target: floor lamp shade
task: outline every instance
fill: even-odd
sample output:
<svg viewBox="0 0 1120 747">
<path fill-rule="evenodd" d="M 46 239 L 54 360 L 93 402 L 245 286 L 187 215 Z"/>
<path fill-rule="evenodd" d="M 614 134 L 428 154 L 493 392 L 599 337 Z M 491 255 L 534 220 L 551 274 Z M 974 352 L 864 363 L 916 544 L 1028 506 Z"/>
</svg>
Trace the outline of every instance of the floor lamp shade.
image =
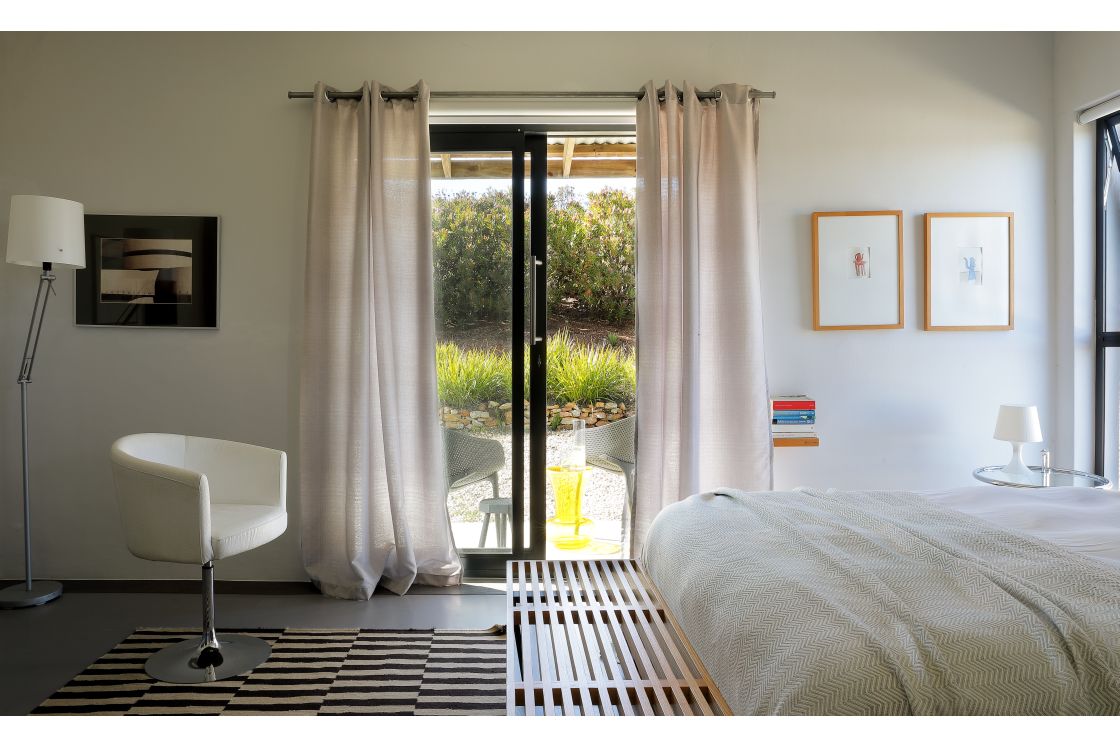
<svg viewBox="0 0 1120 747">
<path fill-rule="evenodd" d="M 7 262 L 20 265 L 39 266 L 47 262 L 56 267 L 84 268 L 86 255 L 85 243 L 84 210 L 82 203 L 59 198 L 31 195 L 16 195 L 11 198 L 11 204 L 7 248 Z"/>
</svg>

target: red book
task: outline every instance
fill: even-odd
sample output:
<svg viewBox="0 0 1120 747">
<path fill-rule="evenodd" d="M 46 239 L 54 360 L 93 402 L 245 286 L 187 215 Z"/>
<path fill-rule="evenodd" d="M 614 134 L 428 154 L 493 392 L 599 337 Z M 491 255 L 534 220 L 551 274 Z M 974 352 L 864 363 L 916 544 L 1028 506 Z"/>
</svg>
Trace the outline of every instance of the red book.
<svg viewBox="0 0 1120 747">
<path fill-rule="evenodd" d="M 775 400 L 772 404 L 773 410 L 808 410 L 815 409 L 816 405 L 815 400 Z"/>
</svg>

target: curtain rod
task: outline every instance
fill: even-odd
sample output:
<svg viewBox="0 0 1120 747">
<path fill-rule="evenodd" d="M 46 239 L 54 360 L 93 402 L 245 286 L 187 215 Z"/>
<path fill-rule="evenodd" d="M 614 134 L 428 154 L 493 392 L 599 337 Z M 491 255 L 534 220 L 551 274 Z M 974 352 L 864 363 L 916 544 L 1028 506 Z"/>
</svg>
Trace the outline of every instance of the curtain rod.
<svg viewBox="0 0 1120 747">
<path fill-rule="evenodd" d="M 633 98 L 642 99 L 645 94 L 644 90 L 635 92 L 617 91 L 584 91 L 580 92 L 568 91 L 432 91 L 429 95 L 433 98 Z M 353 91 L 327 91 L 327 100 L 350 99 L 361 99 L 362 90 Z M 412 91 L 382 91 L 381 95 L 385 99 L 415 99 L 416 93 Z M 288 99 L 309 99 L 314 97 L 314 91 L 288 91 Z M 749 98 L 776 98 L 776 92 L 751 89 Z M 718 88 L 710 91 L 701 91 L 696 94 L 701 99 L 718 99 L 722 94 Z M 659 90 L 659 100 L 663 100 L 664 96 L 663 90 Z"/>
</svg>

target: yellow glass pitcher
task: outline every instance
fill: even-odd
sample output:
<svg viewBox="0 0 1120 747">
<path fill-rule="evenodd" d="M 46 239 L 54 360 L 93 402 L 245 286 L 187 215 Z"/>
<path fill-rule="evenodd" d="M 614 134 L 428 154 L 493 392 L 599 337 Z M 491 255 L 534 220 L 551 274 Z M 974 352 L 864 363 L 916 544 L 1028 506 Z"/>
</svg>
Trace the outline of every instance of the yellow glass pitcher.
<svg viewBox="0 0 1120 747">
<path fill-rule="evenodd" d="M 585 474 L 590 468 L 586 465 L 585 422 L 578 420 L 572 422 L 573 429 L 570 447 L 563 456 L 561 464 L 548 467 L 548 475 L 554 491 L 556 503 L 556 514 L 548 520 L 551 541 L 558 549 L 569 550 L 586 548 L 591 542 L 590 527 L 593 523 L 591 519 L 582 516 L 582 496 Z"/>
<path fill-rule="evenodd" d="M 590 528 L 592 520 L 581 515 L 583 483 L 585 474 L 590 467 L 548 466 L 548 474 L 554 490 L 556 501 L 556 513 L 548 521 L 552 543 L 559 549 L 571 550 L 585 548 L 591 543 Z"/>
</svg>

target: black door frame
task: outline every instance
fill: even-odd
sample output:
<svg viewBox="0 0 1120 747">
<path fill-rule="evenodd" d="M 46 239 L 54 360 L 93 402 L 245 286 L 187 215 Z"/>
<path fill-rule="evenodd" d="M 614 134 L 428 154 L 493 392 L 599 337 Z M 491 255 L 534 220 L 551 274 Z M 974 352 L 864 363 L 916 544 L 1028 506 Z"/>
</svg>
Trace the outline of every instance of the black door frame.
<svg viewBox="0 0 1120 747">
<path fill-rule="evenodd" d="M 439 124 L 429 126 L 431 152 L 509 151 L 512 155 L 512 302 L 512 404 L 530 400 L 529 434 L 530 454 L 527 480 L 524 459 L 514 458 L 512 466 L 511 552 L 461 552 L 464 578 L 505 578 L 507 561 L 545 558 L 546 549 L 546 445 L 547 439 L 546 384 L 547 335 L 547 137 L 604 134 L 635 134 L 634 125 L 594 125 L 546 124 L 501 125 Z M 513 455 L 523 454 L 525 439 L 524 418 L 514 417 L 511 429 Z M 525 236 L 525 155 L 530 158 L 529 247 L 526 255 Z M 525 398 L 524 383 L 525 337 L 529 339 L 529 396 Z M 526 484 L 529 498 L 529 543 L 524 542 Z M 530 308 L 529 320 L 525 320 L 525 308 Z M 526 265 L 530 272 L 527 288 Z"/>
<path fill-rule="evenodd" d="M 432 125 L 430 129 L 431 152 L 511 152 L 511 182 L 512 186 L 511 229 L 512 268 L 511 277 L 511 402 L 514 406 L 525 401 L 524 376 L 526 324 L 525 313 L 526 276 L 525 215 L 525 159 L 528 152 L 531 164 L 541 160 L 523 128 L 486 125 Z M 511 424 L 512 452 L 511 477 L 512 478 L 510 552 L 474 551 L 460 554 L 464 577 L 496 577 L 505 575 L 505 565 L 508 560 L 528 559 L 543 553 L 543 537 L 539 544 L 533 528 L 539 522 L 544 526 L 544 501 L 531 499 L 535 492 L 533 474 L 538 467 L 531 458 L 529 471 L 530 503 L 530 543 L 524 542 L 526 466 L 523 458 L 525 438 L 524 417 L 517 417 L 515 408 Z M 543 450 L 543 439 L 538 442 L 532 421 L 537 409 L 532 404 L 533 384 L 539 379 L 543 380 L 543 355 L 537 356 L 530 344 L 530 456 Z M 546 207 L 535 200 L 537 190 L 533 188 L 530 219 L 531 230 L 546 219 Z M 534 232 L 530 237 L 530 259 L 545 254 L 544 246 L 532 246 L 538 240 Z"/>
</svg>

